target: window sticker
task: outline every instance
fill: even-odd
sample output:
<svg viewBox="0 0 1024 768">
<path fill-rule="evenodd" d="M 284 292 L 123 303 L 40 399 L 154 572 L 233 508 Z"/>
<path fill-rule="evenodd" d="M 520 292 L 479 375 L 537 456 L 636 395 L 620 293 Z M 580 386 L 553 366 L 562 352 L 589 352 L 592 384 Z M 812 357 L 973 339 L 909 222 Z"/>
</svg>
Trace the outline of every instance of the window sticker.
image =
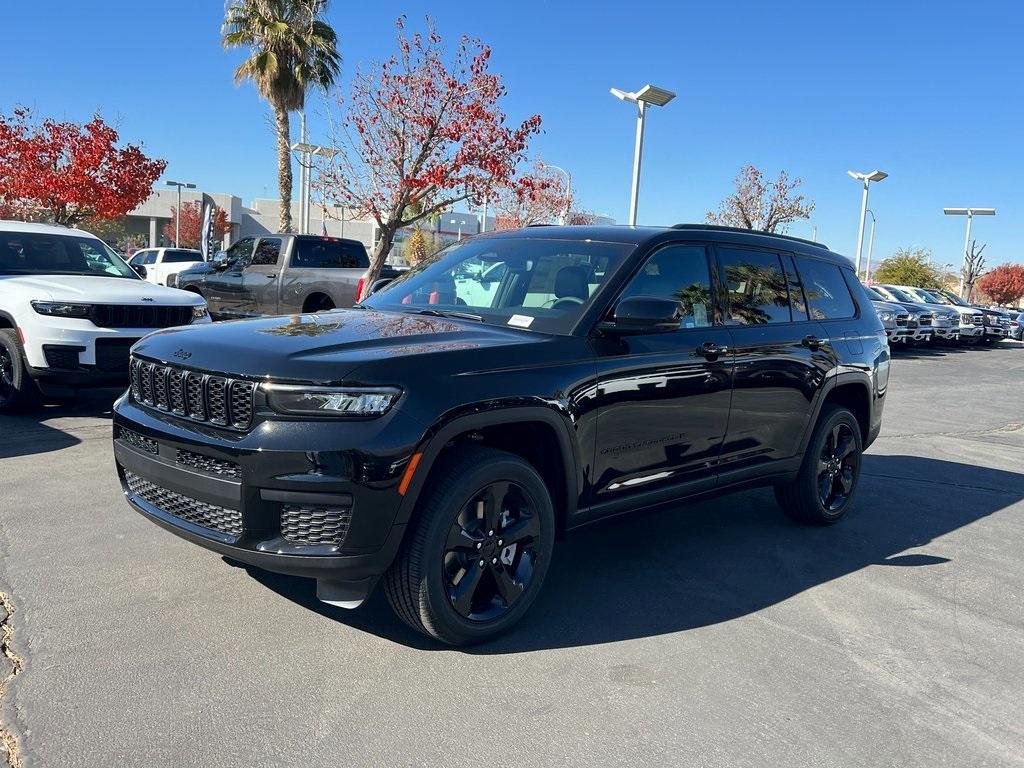
<svg viewBox="0 0 1024 768">
<path fill-rule="evenodd" d="M 529 328 L 534 320 L 533 316 L 520 315 L 516 314 L 511 316 L 507 321 L 507 325 L 522 328 Z"/>
<path fill-rule="evenodd" d="M 700 303 L 693 303 L 693 310 L 694 324 L 698 327 L 704 327 L 709 326 L 706 306 Z"/>
</svg>

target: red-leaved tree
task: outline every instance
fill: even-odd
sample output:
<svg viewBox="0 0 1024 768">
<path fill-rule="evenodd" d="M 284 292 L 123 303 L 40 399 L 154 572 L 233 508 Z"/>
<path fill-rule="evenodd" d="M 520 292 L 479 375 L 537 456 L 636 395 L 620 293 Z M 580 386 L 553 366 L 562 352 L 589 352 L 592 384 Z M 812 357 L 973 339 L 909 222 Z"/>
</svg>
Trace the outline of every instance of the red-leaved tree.
<svg viewBox="0 0 1024 768">
<path fill-rule="evenodd" d="M 0 115 L 0 207 L 20 218 L 49 217 L 54 223 L 70 225 L 87 218 L 110 219 L 123 216 L 150 197 L 153 184 L 166 167 L 166 161 L 148 158 L 137 145 L 117 146 L 119 134 L 98 115 L 84 125 L 47 119 L 35 124 L 30 109 L 16 108 L 12 116 Z"/>
<path fill-rule="evenodd" d="M 1002 305 L 1016 305 L 1024 295 L 1024 265 L 1016 264 L 1006 264 L 994 268 L 977 281 L 976 287 L 990 298 L 994 303 Z"/>
<path fill-rule="evenodd" d="M 479 206 L 486 192 L 512 184 L 517 166 L 523 161 L 529 138 L 539 132 L 541 118 L 536 114 L 515 127 L 510 126 L 499 105 L 506 92 L 501 77 L 488 71 L 491 49 L 473 37 L 462 36 L 453 55 L 448 57 L 441 37 L 427 20 L 427 33 L 406 34 L 404 16 L 397 20 L 399 53 L 356 74 L 347 106 L 345 126 L 333 140 L 334 155 L 321 170 L 319 188 L 324 199 L 372 218 L 377 224 L 379 238 L 372 251 L 368 285 L 378 276 L 398 230 L 467 200 Z"/>
<path fill-rule="evenodd" d="M 196 202 L 182 204 L 180 232 L 178 246 L 184 248 L 199 248 L 202 240 L 202 202 Z M 218 207 L 215 212 L 213 226 L 213 236 L 215 240 L 222 240 L 229 227 L 226 211 Z M 170 241 L 175 241 L 177 217 L 177 208 L 172 206 L 170 222 L 164 226 L 163 231 L 165 237 Z"/>
<path fill-rule="evenodd" d="M 520 175 L 509 184 L 499 190 L 495 200 L 495 228 L 499 230 L 512 229 L 538 224 L 559 222 L 568 215 L 572 205 L 572 191 L 566 189 L 564 178 L 538 159 L 530 173 Z"/>
</svg>

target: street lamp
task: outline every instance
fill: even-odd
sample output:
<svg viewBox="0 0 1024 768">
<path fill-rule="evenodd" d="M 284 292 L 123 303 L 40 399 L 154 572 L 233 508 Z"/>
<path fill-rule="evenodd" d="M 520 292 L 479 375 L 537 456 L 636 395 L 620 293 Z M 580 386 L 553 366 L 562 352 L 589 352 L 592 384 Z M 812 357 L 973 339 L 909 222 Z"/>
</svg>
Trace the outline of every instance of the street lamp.
<svg viewBox="0 0 1024 768">
<path fill-rule="evenodd" d="M 863 189 L 862 204 L 859 223 L 859 227 L 855 262 L 857 274 L 860 274 L 861 257 L 866 213 L 867 209 L 869 182 L 878 182 L 886 178 L 888 174 L 882 171 L 878 170 L 868 173 L 857 172 L 851 170 L 846 172 L 852 178 L 863 182 Z"/>
<path fill-rule="evenodd" d="M 179 248 L 181 209 L 181 192 L 182 188 L 195 189 L 196 185 L 192 183 L 173 181 L 167 181 L 165 185 L 177 188 L 177 203 L 175 219 L 176 223 L 175 230 L 175 248 Z"/>
<path fill-rule="evenodd" d="M 963 265 L 966 260 L 970 243 L 973 215 L 987 215 L 992 216 L 996 215 L 996 209 L 992 208 L 943 208 L 944 215 L 961 215 L 967 217 L 966 233 L 963 254 L 962 264 L 960 272 L 960 295 L 963 295 L 964 286 Z"/>
<path fill-rule="evenodd" d="M 875 235 L 876 220 L 875 216 L 871 210 L 867 208 L 867 213 L 871 216 L 872 222 L 869 240 L 869 246 L 865 271 L 865 283 L 870 285 L 870 270 L 872 258 L 874 237 Z"/>
<path fill-rule="evenodd" d="M 571 173 L 556 165 L 540 162 L 541 168 L 549 168 L 560 172 L 565 175 L 566 180 L 565 193 L 565 203 L 560 218 L 560 224 L 564 225 L 568 223 L 570 211 L 571 195 Z"/>
<path fill-rule="evenodd" d="M 664 106 L 674 99 L 676 93 L 648 84 L 636 92 L 628 92 L 614 88 L 610 89 L 611 94 L 622 100 L 636 103 L 638 111 L 634 155 L 629 224 L 634 227 L 637 222 L 637 212 L 640 176 L 646 109 L 647 104 L 655 106 Z"/>
<path fill-rule="evenodd" d="M 302 141 L 291 145 L 291 150 L 298 153 L 300 166 L 300 234 L 309 234 L 311 187 L 311 173 L 312 159 L 314 155 L 329 159 L 335 156 L 336 150 L 319 145 L 310 144 L 305 141 L 305 121 L 303 113 L 302 130 Z"/>
</svg>

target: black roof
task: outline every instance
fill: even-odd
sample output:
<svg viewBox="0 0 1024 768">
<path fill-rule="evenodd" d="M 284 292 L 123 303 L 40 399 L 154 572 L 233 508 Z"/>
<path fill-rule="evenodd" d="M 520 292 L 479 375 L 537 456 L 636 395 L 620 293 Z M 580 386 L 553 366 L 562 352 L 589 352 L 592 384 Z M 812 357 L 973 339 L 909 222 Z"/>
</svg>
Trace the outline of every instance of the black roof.
<svg viewBox="0 0 1024 768">
<path fill-rule="evenodd" d="M 656 238 L 682 231 L 700 233 L 702 239 L 717 241 L 730 240 L 768 247 L 781 247 L 780 240 L 787 244 L 786 249 L 840 260 L 845 264 L 849 263 L 848 259 L 832 251 L 822 243 L 787 235 L 724 226 L 701 224 L 679 224 L 672 226 L 586 225 L 558 225 L 536 226 L 520 229 L 481 233 L 473 237 L 524 237 L 546 239 L 589 239 L 599 241 L 644 244 Z"/>
</svg>

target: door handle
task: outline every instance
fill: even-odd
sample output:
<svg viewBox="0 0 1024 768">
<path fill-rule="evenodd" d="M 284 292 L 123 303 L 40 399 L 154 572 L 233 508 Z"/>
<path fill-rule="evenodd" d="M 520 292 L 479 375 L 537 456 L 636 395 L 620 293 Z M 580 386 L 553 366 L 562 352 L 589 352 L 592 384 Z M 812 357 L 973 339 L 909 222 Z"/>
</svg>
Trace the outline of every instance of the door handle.
<svg viewBox="0 0 1024 768">
<path fill-rule="evenodd" d="M 264 277 L 271 280 L 275 279 L 277 275 L 275 274 L 265 274 Z"/>
<path fill-rule="evenodd" d="M 707 341 L 698 346 L 696 353 L 710 359 L 717 356 L 726 354 L 730 351 L 727 345 L 720 345 L 711 341 Z"/>
<path fill-rule="evenodd" d="M 801 345 L 808 348 L 812 351 L 818 351 L 823 342 L 821 339 L 813 335 L 806 335 L 801 341 Z"/>
</svg>

